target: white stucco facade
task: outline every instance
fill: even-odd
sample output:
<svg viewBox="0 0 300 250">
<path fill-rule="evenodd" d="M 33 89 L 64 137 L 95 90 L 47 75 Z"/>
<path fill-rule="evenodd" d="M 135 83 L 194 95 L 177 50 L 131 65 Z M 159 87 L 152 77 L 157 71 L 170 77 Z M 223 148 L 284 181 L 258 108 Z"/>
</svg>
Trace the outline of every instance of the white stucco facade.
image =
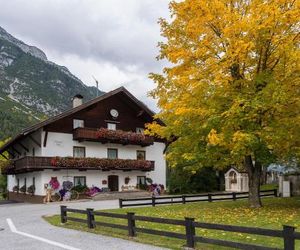
<svg viewBox="0 0 300 250">
<path fill-rule="evenodd" d="M 154 183 L 161 184 L 166 186 L 166 163 L 163 152 L 166 144 L 160 142 L 156 142 L 152 145 L 144 147 L 133 145 L 129 145 L 113 144 L 109 143 L 103 144 L 99 142 L 91 142 L 87 141 L 81 142 L 75 141 L 72 134 L 48 132 L 46 144 L 44 144 L 45 131 L 40 131 L 35 134 L 35 139 L 39 140 L 41 147 L 39 148 L 32 140 L 28 139 L 22 143 L 26 147 L 31 148 L 35 147 L 35 156 L 56 157 L 73 157 L 73 147 L 85 147 L 85 151 L 86 157 L 107 158 L 107 152 L 108 148 L 113 148 L 118 150 L 118 159 L 137 159 L 137 151 L 142 150 L 146 152 L 146 160 L 154 161 L 154 171 L 128 171 L 114 170 L 110 171 L 94 170 L 81 171 L 79 170 L 62 170 L 56 171 L 49 169 L 41 171 L 8 176 L 8 190 L 12 192 L 14 187 L 19 183 L 19 187 L 23 187 L 26 177 L 26 186 L 28 187 L 33 184 L 33 177 L 36 189 L 35 195 L 45 195 L 44 184 L 49 183 L 51 177 L 57 177 L 57 178 L 61 185 L 63 181 L 68 180 L 73 181 L 74 177 L 83 176 L 86 178 L 86 184 L 88 187 L 95 186 L 102 188 L 107 188 L 109 184 L 104 184 L 103 180 L 107 183 L 109 174 L 118 176 L 119 190 L 120 192 L 125 184 L 125 178 L 129 176 L 130 180 L 127 186 L 137 186 L 137 176 L 144 176 L 152 179 Z M 32 149 L 25 153 L 24 148 L 22 150 L 23 155 L 32 156 Z"/>
</svg>

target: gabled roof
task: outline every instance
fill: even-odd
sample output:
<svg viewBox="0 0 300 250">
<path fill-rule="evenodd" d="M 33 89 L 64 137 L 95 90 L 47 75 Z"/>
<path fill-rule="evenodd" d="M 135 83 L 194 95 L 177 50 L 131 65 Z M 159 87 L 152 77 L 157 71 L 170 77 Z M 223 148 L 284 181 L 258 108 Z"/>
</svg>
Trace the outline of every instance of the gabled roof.
<svg viewBox="0 0 300 250">
<path fill-rule="evenodd" d="M 225 175 L 228 174 L 233 170 L 238 173 L 246 173 L 248 172 L 242 169 L 239 169 L 233 166 L 234 167 L 232 167 L 227 171 L 226 171 Z"/>
<path fill-rule="evenodd" d="M 90 106 L 108 98 L 119 93 L 122 93 L 129 97 L 133 102 L 149 115 L 152 117 L 156 114 L 151 110 L 143 103 L 140 101 L 129 92 L 126 88 L 122 86 L 116 89 L 106 93 L 81 105 L 77 107 L 73 108 L 70 109 L 60 114 L 45 120 L 41 122 L 27 128 L 23 130 L 17 135 L 6 143 L 0 148 L 0 154 L 7 150 L 13 143 L 29 134 L 30 134 L 36 131 L 41 128 L 61 119 L 73 114 L 86 108 Z M 163 122 L 159 120 L 158 119 L 158 123 L 163 124 Z"/>
</svg>

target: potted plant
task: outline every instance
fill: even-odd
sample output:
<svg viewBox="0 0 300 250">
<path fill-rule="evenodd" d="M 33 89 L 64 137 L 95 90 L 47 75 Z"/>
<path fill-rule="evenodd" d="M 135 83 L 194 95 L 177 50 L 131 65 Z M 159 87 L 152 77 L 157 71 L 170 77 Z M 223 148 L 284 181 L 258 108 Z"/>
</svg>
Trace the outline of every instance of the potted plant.
<svg viewBox="0 0 300 250">
<path fill-rule="evenodd" d="M 27 193 L 32 195 L 33 196 L 35 192 L 35 186 L 33 185 L 29 186 L 27 189 Z"/>
<path fill-rule="evenodd" d="M 18 187 L 17 185 L 13 187 L 13 192 L 19 192 L 19 185 Z"/>
<path fill-rule="evenodd" d="M 20 189 L 19 191 L 25 194 L 26 194 L 26 185 L 23 185 Z"/>
<path fill-rule="evenodd" d="M 130 180 L 130 177 L 125 177 L 125 184 L 128 185 Z"/>
</svg>

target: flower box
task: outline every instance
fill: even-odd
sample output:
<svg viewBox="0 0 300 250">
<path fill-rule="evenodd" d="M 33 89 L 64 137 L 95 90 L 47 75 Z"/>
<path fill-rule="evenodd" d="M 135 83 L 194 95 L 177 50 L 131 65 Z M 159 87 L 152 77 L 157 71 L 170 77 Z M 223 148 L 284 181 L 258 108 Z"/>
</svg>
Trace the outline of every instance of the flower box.
<svg viewBox="0 0 300 250">
<path fill-rule="evenodd" d="M 149 171 L 154 169 L 154 162 L 152 161 L 143 160 L 121 159 L 94 158 L 83 158 L 63 157 L 55 157 L 51 159 L 51 166 L 61 168 L 87 169 L 91 169 L 112 170 L 136 170 Z"/>
<path fill-rule="evenodd" d="M 131 144 L 144 146 L 148 146 L 153 144 L 154 143 L 154 139 L 141 133 L 137 133 L 129 131 L 115 130 L 111 130 L 104 128 L 100 128 L 96 133 L 96 137 L 100 140 L 105 141 L 103 140 L 113 143 L 120 143 L 125 145 L 127 144 Z"/>
</svg>

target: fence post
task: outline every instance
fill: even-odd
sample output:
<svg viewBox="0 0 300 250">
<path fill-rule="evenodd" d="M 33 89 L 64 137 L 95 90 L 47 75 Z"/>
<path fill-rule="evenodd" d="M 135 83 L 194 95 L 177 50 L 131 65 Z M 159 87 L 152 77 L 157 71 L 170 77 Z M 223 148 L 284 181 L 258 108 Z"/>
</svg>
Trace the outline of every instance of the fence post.
<svg viewBox="0 0 300 250">
<path fill-rule="evenodd" d="M 119 208 L 122 208 L 123 207 L 123 203 L 122 205 L 123 201 L 122 199 L 119 199 Z"/>
<path fill-rule="evenodd" d="M 184 195 L 182 195 L 182 203 L 185 204 L 186 202 L 186 196 Z"/>
<path fill-rule="evenodd" d="M 130 237 L 134 237 L 136 236 L 135 225 L 135 219 L 134 217 L 135 213 L 131 212 L 127 212 L 128 226 L 128 234 Z"/>
<path fill-rule="evenodd" d="M 208 201 L 211 202 L 212 202 L 212 195 L 210 194 L 208 194 Z"/>
<path fill-rule="evenodd" d="M 91 228 L 89 229 L 95 228 L 95 223 L 94 210 L 90 208 L 88 208 L 86 209 L 87 213 L 87 224 L 88 228 Z"/>
<path fill-rule="evenodd" d="M 66 223 L 67 221 L 67 206 L 60 205 L 62 206 L 60 206 L 61 210 L 61 223 Z"/>
<path fill-rule="evenodd" d="M 232 193 L 233 197 L 233 201 L 236 201 L 236 193 L 234 192 Z"/>
<path fill-rule="evenodd" d="M 186 247 L 190 248 L 194 248 L 195 244 L 195 240 L 194 239 L 195 233 L 194 218 L 189 218 L 185 217 L 185 221 L 186 237 Z"/>
<path fill-rule="evenodd" d="M 274 189 L 274 197 L 278 197 L 277 190 L 278 189 Z"/>
<path fill-rule="evenodd" d="M 155 207 L 155 197 L 156 196 L 152 195 L 152 206 Z"/>
<path fill-rule="evenodd" d="M 283 225 L 283 230 L 284 246 L 284 250 L 294 250 L 295 248 L 295 240 L 294 235 L 295 227 Z"/>
</svg>

